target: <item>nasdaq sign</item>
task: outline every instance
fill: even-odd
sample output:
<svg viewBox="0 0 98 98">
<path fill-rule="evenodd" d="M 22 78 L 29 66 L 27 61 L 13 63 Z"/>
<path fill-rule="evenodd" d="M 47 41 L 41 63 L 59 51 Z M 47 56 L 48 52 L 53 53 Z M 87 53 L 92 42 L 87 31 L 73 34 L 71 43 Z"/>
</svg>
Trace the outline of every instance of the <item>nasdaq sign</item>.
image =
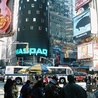
<svg viewBox="0 0 98 98">
<path fill-rule="evenodd" d="M 27 52 L 26 48 L 21 49 L 23 48 L 21 48 L 16 50 L 16 55 L 22 54 L 26 54 L 33 55 L 33 54 L 38 55 L 39 54 L 47 56 L 48 55 L 48 51 L 49 50 L 45 49 L 37 48 L 39 49 L 35 48 L 29 48 Z"/>
</svg>

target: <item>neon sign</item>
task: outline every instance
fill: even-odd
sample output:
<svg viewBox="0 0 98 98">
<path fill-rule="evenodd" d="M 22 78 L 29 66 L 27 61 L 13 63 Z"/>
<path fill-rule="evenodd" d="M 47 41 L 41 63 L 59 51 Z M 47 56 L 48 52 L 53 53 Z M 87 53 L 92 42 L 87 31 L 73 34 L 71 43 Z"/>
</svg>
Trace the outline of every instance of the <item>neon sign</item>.
<svg viewBox="0 0 98 98">
<path fill-rule="evenodd" d="M 26 48 L 21 49 L 23 48 L 21 48 L 16 50 L 16 55 L 23 54 L 27 54 L 31 55 L 34 54 L 38 55 L 39 54 L 47 56 L 48 55 L 48 51 L 49 50 L 45 49 L 37 48 L 39 49 L 35 48 L 29 48 L 27 52 Z"/>
<path fill-rule="evenodd" d="M 4 34 L 4 30 L 5 32 L 8 28 L 11 22 L 11 12 L 6 3 L 7 3 L 8 0 L 0 0 L 1 1 L 0 4 L 0 34 Z"/>
</svg>

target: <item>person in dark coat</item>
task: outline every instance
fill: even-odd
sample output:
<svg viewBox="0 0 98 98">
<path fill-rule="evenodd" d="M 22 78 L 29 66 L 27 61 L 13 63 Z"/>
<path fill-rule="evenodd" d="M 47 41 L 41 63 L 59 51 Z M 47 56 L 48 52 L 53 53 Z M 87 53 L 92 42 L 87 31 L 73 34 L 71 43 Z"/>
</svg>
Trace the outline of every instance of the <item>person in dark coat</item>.
<svg viewBox="0 0 98 98">
<path fill-rule="evenodd" d="M 33 87 L 32 91 L 31 92 L 32 98 L 44 98 L 45 94 L 43 82 L 43 80 L 38 80 L 37 82 Z"/>
<path fill-rule="evenodd" d="M 30 94 L 30 82 L 31 84 L 30 80 L 27 80 L 25 84 L 23 85 L 21 89 L 20 94 L 22 97 L 23 98 L 29 98 Z"/>
<path fill-rule="evenodd" d="M 9 77 L 4 85 L 4 98 L 13 98 L 12 93 L 12 89 L 13 83 L 11 79 Z"/>
<path fill-rule="evenodd" d="M 58 85 L 58 78 L 55 76 L 54 76 L 50 79 L 49 83 L 45 86 L 45 98 L 59 98 L 59 93 L 60 87 Z"/>
<path fill-rule="evenodd" d="M 87 94 L 85 90 L 79 85 L 75 83 L 75 79 L 73 75 L 68 75 L 68 77 L 67 77 L 69 82 L 62 88 L 61 92 L 60 96 L 61 94 L 60 98 L 87 98 Z"/>
</svg>

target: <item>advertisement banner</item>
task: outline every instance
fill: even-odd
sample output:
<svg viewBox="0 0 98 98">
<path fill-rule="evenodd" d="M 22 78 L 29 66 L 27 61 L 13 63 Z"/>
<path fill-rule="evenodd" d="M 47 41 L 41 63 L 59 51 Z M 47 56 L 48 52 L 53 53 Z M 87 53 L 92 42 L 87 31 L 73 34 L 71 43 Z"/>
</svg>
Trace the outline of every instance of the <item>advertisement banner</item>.
<svg viewBox="0 0 98 98">
<path fill-rule="evenodd" d="M 83 6 L 91 1 L 92 0 L 78 0 L 75 4 L 75 10 L 77 10 Z"/>
<path fill-rule="evenodd" d="M 89 9 L 88 9 L 80 14 L 73 18 L 73 34 L 75 39 L 80 38 L 88 37 L 90 34 L 97 34 L 98 29 L 97 26 L 98 28 L 97 21 L 97 17 L 96 10 L 92 8 L 91 8 Z"/>
<path fill-rule="evenodd" d="M 77 46 L 77 59 L 86 59 L 93 58 L 93 43 L 91 42 L 92 43 L 88 43 L 82 44 Z"/>
<path fill-rule="evenodd" d="M 80 14 L 75 17 L 74 16 L 73 23 L 73 30 L 74 28 L 73 33 L 74 31 L 74 37 L 77 38 L 84 36 L 85 36 L 90 33 L 91 33 L 91 20 L 90 13 L 90 9 L 87 10 Z"/>
</svg>

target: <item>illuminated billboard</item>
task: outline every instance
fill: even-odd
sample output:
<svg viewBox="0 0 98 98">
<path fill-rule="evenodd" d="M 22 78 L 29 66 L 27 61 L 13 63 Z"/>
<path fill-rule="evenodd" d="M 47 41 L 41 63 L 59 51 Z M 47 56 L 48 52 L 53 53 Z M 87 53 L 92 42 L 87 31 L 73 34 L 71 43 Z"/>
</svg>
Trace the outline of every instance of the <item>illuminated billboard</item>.
<svg viewBox="0 0 98 98">
<path fill-rule="evenodd" d="M 96 34 L 97 32 L 97 18 L 96 11 L 93 9 L 88 9 L 85 11 L 73 18 L 73 28 L 74 38 L 80 38 L 85 36 L 89 36 L 91 33 Z"/>
<path fill-rule="evenodd" d="M 7 1 L 9 0 L 1 0 L 0 5 L 0 34 L 4 34 L 6 30 L 7 30 L 10 25 L 11 21 L 11 13 L 10 9 L 7 4 Z"/>
<path fill-rule="evenodd" d="M 91 21 L 90 17 L 91 19 L 90 14 L 90 10 L 86 10 L 86 11 L 80 14 L 73 19 L 73 23 L 74 23 L 73 27 L 74 31 L 74 37 L 77 37 L 75 38 L 80 37 L 86 35 L 88 34 L 86 33 L 90 33 L 91 27 L 91 23 L 90 19 Z"/>
<path fill-rule="evenodd" d="M 84 59 L 93 58 L 93 43 L 91 42 L 92 43 L 88 43 L 82 44 L 77 46 L 77 59 Z"/>
<path fill-rule="evenodd" d="M 17 37 L 17 41 L 22 42 L 27 42 L 29 43 L 28 52 L 26 49 L 26 45 L 18 45 L 17 43 L 16 54 L 18 56 L 23 55 L 21 56 L 30 55 L 48 56 L 49 54 L 49 44 L 48 27 L 48 10 L 46 9 L 47 5 L 47 4 L 46 0 L 45 2 L 41 1 L 37 1 L 37 3 L 33 0 L 29 1 L 28 4 L 25 0 L 21 5 L 21 1 L 19 1 L 19 8 L 21 8 L 21 10 L 19 10 L 18 15 L 18 26 Z M 31 8 L 31 4 L 34 4 L 34 7 Z M 29 7 L 24 7 L 24 6 L 28 6 Z M 29 10 L 29 14 L 28 12 Z"/>
<path fill-rule="evenodd" d="M 75 10 L 77 10 L 83 6 L 91 1 L 92 0 L 78 0 L 75 4 Z"/>
</svg>

